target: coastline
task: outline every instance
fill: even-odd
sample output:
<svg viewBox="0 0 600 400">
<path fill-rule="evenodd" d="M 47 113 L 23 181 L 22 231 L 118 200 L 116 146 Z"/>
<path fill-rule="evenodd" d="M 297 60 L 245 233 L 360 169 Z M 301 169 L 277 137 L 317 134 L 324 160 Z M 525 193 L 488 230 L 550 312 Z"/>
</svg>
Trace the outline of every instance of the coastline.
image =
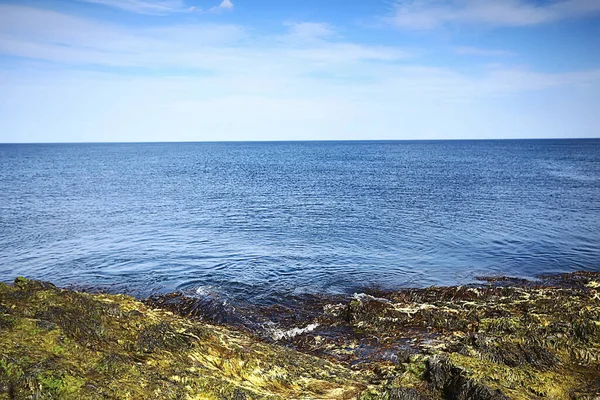
<svg viewBox="0 0 600 400">
<path fill-rule="evenodd" d="M 227 319 L 215 320 L 196 301 L 181 294 L 158 296 L 142 301 L 124 295 L 92 294 L 60 289 L 49 283 L 17 278 L 13 285 L 0 284 L 0 399 L 41 398 L 109 398 L 270 399 L 520 399 L 541 398 L 564 399 L 596 399 L 600 394 L 600 273 L 582 272 L 543 277 L 535 282 L 506 278 L 489 278 L 486 284 L 365 293 L 340 301 L 321 298 L 300 312 L 282 306 L 259 311 L 277 317 L 277 329 L 252 330 L 254 326 Z"/>
</svg>

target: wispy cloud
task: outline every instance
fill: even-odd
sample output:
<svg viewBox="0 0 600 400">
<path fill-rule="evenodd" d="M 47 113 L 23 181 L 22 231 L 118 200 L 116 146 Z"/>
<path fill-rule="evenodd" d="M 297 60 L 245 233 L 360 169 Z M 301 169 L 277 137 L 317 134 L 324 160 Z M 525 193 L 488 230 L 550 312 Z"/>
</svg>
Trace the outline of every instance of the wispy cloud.
<svg viewBox="0 0 600 400">
<path fill-rule="evenodd" d="M 140 14 L 155 15 L 166 15 L 178 13 L 193 12 L 200 12 L 204 9 L 194 5 L 188 5 L 182 0 L 79 0 L 77 1 L 102 5 Z M 208 9 L 213 12 L 220 11 L 226 11 L 231 10 L 235 7 L 231 0 L 222 0 L 219 4 Z"/>
<path fill-rule="evenodd" d="M 377 60 L 393 61 L 406 58 L 408 54 L 399 48 L 380 46 L 368 46 L 329 37 L 329 29 L 325 25 L 302 23 L 288 25 L 286 34 L 265 35 L 251 34 L 240 26 L 224 24 L 167 25 L 160 27 L 129 29 L 123 26 L 105 23 L 53 11 L 18 6 L 0 5 L 0 53 L 73 65 L 91 65 L 116 67 L 181 68 L 222 71 L 256 64 L 259 70 L 291 67 L 295 70 L 312 71 L 330 63 L 347 63 L 348 69 L 356 64 Z"/>
<path fill-rule="evenodd" d="M 211 8 L 211 11 L 221 11 L 226 10 L 224 11 L 231 10 L 234 8 L 234 5 L 231 0 L 222 0 L 220 4 Z"/>
<path fill-rule="evenodd" d="M 186 6 L 182 0 L 102 0 L 79 0 L 79 1 L 107 6 L 124 10 L 136 13 L 152 15 L 164 15 L 181 12 L 192 11 L 197 9 L 192 6 Z"/>
<path fill-rule="evenodd" d="M 547 23 L 564 19 L 585 17 L 594 14 L 600 13 L 600 0 L 561 0 L 541 3 L 537 3 L 527 0 L 436 0 L 432 1 L 422 0 L 401 0 L 396 3 L 394 14 L 390 19 L 391 23 L 401 28 L 410 29 L 432 29 L 449 24 L 475 24 L 495 27 L 504 26 L 523 26 Z"/>
<path fill-rule="evenodd" d="M 434 68 L 418 64 L 411 53 L 395 46 L 367 45 L 347 40 L 328 24 L 309 22 L 286 23 L 284 33 L 263 35 L 236 25 L 220 24 L 169 25 L 134 29 L 53 11 L 10 5 L 0 5 L 0 54 L 50 62 L 69 68 L 87 67 L 104 68 L 138 68 L 175 75 L 183 68 L 193 74 L 208 74 L 216 82 L 235 82 L 242 87 L 254 86 L 250 82 L 260 82 L 266 89 L 284 80 L 289 87 L 300 87 L 310 81 L 322 85 L 352 79 L 354 88 L 362 90 L 366 81 L 370 90 L 395 91 L 404 95 L 414 92 L 446 94 L 453 98 L 467 96 L 497 94 L 522 90 L 535 90 L 558 85 L 583 83 L 598 80 L 598 71 L 577 73 L 537 73 L 519 68 L 503 67 L 482 69 L 477 78 L 467 76 L 450 68 Z M 471 47 L 457 47 L 455 51 L 462 54 L 505 56 L 509 52 Z"/>
<path fill-rule="evenodd" d="M 590 104 L 597 104 L 600 85 L 600 69 L 551 73 L 507 66 L 483 66 L 474 74 L 449 67 L 432 67 L 403 48 L 366 43 L 348 39 L 332 25 L 318 22 L 299 22 L 282 24 L 280 31 L 267 33 L 233 24 L 205 23 L 135 27 L 54 11 L 11 5 L 0 5 L 0 54 L 36 63 L 32 69 L 23 61 L 14 69 L 6 67 L 0 70 L 0 139 L 43 141 L 37 132 L 60 131 L 62 140 L 202 140 L 279 139 L 350 138 L 463 137 L 467 125 L 472 135 L 489 128 L 527 134 L 524 130 L 537 126 L 535 118 L 546 120 L 570 113 L 575 116 L 581 109 L 569 94 L 581 87 L 590 87 Z M 504 113 L 495 102 L 517 103 L 525 91 L 534 95 L 548 89 L 565 91 L 549 109 L 542 101 L 530 112 Z M 598 118 L 590 112 L 591 117 L 563 119 L 591 129 Z M 546 124 L 558 134 L 575 128 L 554 122 Z M 471 54 L 499 51 L 465 47 L 456 51 Z"/>
<path fill-rule="evenodd" d="M 487 57 L 503 57 L 514 56 L 514 53 L 506 50 L 490 49 L 468 46 L 457 46 L 459 47 L 454 47 L 454 51 L 458 54 L 463 55 L 469 55 Z"/>
<path fill-rule="evenodd" d="M 336 36 L 336 31 L 331 25 L 326 23 L 306 22 L 289 22 L 285 24 L 289 27 L 289 31 L 287 34 L 287 39 L 303 42 L 312 41 L 330 38 Z"/>
</svg>

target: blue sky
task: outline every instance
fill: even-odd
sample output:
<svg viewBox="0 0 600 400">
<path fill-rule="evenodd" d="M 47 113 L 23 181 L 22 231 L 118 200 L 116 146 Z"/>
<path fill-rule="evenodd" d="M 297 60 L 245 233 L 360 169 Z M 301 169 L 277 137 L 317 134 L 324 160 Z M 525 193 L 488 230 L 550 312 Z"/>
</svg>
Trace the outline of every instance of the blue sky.
<svg viewBox="0 0 600 400">
<path fill-rule="evenodd" d="M 92 0 L 50 1 L 0 1 L 0 142 L 284 140 L 428 139 L 600 137 L 600 0 L 434 0 L 302 0 Z"/>
</svg>

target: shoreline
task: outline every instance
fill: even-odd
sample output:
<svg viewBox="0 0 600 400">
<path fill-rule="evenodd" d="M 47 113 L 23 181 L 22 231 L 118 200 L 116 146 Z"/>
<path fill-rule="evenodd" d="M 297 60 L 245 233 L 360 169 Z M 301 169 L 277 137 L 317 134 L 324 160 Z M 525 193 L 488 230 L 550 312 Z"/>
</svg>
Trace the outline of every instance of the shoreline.
<svg viewBox="0 0 600 400">
<path fill-rule="evenodd" d="M 488 278 L 486 284 L 391 291 L 371 291 L 335 303 L 323 295 L 295 309 L 284 305 L 238 310 L 239 320 L 220 319 L 222 311 L 179 293 L 154 296 L 142 302 L 126 295 L 84 293 L 56 288 L 53 284 L 17 278 L 12 286 L 0 283 L 0 398 L 98 398 L 303 399 L 527 399 L 531 398 L 592 399 L 600 396 L 600 272 L 578 272 L 543 277 L 535 282 L 503 277 Z"/>
</svg>

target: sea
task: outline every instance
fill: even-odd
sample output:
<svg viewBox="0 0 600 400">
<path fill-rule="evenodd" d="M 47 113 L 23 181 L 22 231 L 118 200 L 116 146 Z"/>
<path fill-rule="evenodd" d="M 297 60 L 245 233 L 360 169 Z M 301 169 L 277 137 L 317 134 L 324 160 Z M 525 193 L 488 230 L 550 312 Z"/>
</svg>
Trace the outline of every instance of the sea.
<svg viewBox="0 0 600 400">
<path fill-rule="evenodd" d="M 585 270 L 600 271 L 600 139 L 582 140 L 416 141 L 176 143 L 94 144 L 0 144 L 0 281 L 9 282 L 20 276 L 49 281 L 64 287 L 92 288 L 144 298 L 153 294 L 179 291 L 193 295 L 213 294 L 232 303 L 274 304 L 287 298 L 309 294 L 349 295 L 370 288 L 389 290 L 410 287 L 471 284 L 481 276 L 506 276 L 535 279 L 541 275 Z"/>
</svg>

